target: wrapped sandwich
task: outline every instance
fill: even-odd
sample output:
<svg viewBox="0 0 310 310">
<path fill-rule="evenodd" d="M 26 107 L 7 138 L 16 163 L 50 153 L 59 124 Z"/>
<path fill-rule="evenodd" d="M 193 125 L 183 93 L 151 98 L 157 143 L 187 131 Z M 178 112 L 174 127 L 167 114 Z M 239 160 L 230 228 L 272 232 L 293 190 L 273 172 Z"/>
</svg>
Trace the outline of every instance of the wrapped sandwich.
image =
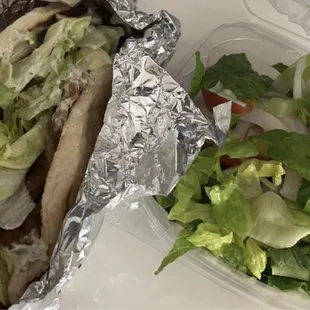
<svg viewBox="0 0 310 310">
<path fill-rule="evenodd" d="M 95 11 L 85 10 L 80 14 L 71 14 L 66 6 L 52 4 L 44 7 L 37 7 L 4 29 L 0 34 L 0 123 L 0 275 L 0 302 L 4 308 L 18 301 L 29 284 L 40 277 L 48 268 L 49 260 L 56 243 L 63 221 L 68 211 L 73 207 L 99 132 L 102 126 L 105 109 L 111 95 L 112 73 L 112 57 L 119 47 L 124 32 L 121 27 L 107 26 Z"/>
</svg>

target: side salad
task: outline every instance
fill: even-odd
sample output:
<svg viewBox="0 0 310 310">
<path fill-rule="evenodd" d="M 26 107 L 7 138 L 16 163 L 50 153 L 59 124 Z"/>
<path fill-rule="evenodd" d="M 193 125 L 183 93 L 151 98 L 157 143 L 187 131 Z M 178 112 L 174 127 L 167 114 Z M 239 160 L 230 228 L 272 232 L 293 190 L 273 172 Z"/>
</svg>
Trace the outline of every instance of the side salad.
<svg viewBox="0 0 310 310">
<path fill-rule="evenodd" d="M 158 196 L 156 198 L 160 205 L 167 210 L 169 220 L 179 223 L 182 229 L 172 249 L 163 260 L 156 273 L 160 273 L 165 267 L 190 250 L 198 248 L 205 249 L 234 268 L 271 286 L 284 290 L 293 290 L 310 295 L 310 138 L 309 134 L 310 120 L 310 55 L 306 55 L 289 66 L 279 63 L 272 67 L 280 73 L 276 79 L 255 72 L 245 54 L 224 55 L 215 65 L 205 69 L 197 51 L 195 75 L 191 85 L 190 95 L 193 99 L 201 90 L 207 107 L 212 111 L 213 107 L 228 101 L 232 101 L 232 113 L 230 130 L 225 145 L 219 149 L 213 142 L 207 141 L 194 162 L 168 197 Z"/>
</svg>

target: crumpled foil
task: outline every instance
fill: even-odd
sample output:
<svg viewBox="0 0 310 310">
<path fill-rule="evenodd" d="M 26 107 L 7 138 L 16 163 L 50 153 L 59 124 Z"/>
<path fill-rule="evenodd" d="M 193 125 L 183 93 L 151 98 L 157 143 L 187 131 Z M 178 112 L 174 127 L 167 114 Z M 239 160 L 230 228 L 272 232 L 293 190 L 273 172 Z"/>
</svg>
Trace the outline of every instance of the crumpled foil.
<svg viewBox="0 0 310 310">
<path fill-rule="evenodd" d="M 206 119 L 196 107 L 182 87 L 161 67 L 169 61 L 175 50 L 176 43 L 180 35 L 180 22 L 164 10 L 152 16 L 135 10 L 135 3 L 130 0 L 107 0 L 121 19 L 137 30 L 146 29 L 143 38 L 137 39 L 129 38 L 116 56 L 114 62 L 113 94 L 107 108 L 103 127 L 98 138 L 95 150 L 90 160 L 78 201 L 66 218 L 50 263 L 50 269 L 40 280 L 30 285 L 18 305 L 14 305 L 9 309 L 57 309 L 59 305 L 59 294 L 62 287 L 74 274 L 90 251 L 104 218 L 105 211 L 110 210 L 126 199 L 135 199 L 156 194 L 168 194 L 194 159 L 207 137 L 219 145 L 223 144 L 229 126 L 230 114 L 230 102 L 214 109 L 214 118 Z M 15 0 L 14 5 L 26 5 L 26 11 L 33 6 L 29 1 Z M 2 0 L 2 8 L 5 12 L 10 6 L 12 0 Z"/>
</svg>

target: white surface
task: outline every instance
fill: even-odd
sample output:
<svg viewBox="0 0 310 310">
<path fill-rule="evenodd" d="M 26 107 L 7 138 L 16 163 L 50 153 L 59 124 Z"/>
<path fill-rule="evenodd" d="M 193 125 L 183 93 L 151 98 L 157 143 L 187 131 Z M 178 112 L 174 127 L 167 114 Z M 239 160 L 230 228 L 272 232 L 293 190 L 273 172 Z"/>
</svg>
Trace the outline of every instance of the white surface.
<svg viewBox="0 0 310 310">
<path fill-rule="evenodd" d="M 254 306 L 178 263 L 173 264 L 157 277 L 153 275 L 164 255 L 117 228 L 104 223 L 99 237 L 89 257 L 72 281 L 63 291 L 61 297 L 61 309 L 218 309 L 254 309 Z M 180 19 L 182 23 L 182 37 L 178 45 L 177 53 L 168 68 L 170 72 L 175 73 L 185 55 L 194 47 L 199 39 L 209 30 L 222 24 L 224 19 L 225 23 L 244 21 L 250 16 L 245 14 L 242 1 L 238 0 L 139 0 L 141 9 L 148 12 L 154 12 L 159 9 L 166 9 Z M 261 8 L 267 2 L 264 0 L 257 0 Z M 283 15 L 278 18 L 283 20 Z"/>
<path fill-rule="evenodd" d="M 155 277 L 154 272 L 163 257 L 162 254 L 127 234 L 111 226 L 105 224 L 89 257 L 83 266 L 78 272 L 74 278 L 62 292 L 61 309 L 229 309 L 253 309 L 252 305 L 241 300 L 230 292 L 222 289 L 193 271 L 178 263 L 173 264 L 160 275 Z"/>
</svg>

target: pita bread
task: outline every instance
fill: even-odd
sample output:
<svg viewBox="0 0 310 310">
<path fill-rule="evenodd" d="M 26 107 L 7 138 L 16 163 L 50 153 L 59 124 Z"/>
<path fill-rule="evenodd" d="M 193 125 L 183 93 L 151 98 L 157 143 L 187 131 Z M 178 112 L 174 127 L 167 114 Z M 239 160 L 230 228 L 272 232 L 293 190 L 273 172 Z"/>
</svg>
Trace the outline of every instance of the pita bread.
<svg viewBox="0 0 310 310">
<path fill-rule="evenodd" d="M 89 159 L 93 151 L 97 137 L 103 124 L 103 120 L 106 106 L 111 95 L 112 83 L 112 65 L 108 65 L 90 74 L 90 78 L 86 87 L 71 110 L 67 121 L 63 129 L 57 149 L 55 153 L 47 176 L 42 199 L 41 218 L 42 222 L 41 237 L 51 252 L 57 240 L 65 215 L 74 204 L 81 184 L 84 178 Z"/>
<path fill-rule="evenodd" d="M 41 25 L 46 23 L 58 13 L 62 12 L 68 9 L 68 7 L 64 5 L 58 4 L 52 4 L 45 7 L 38 7 L 16 20 L 16 21 L 4 29 L 0 34 L 0 42 L 2 42 L 0 46 L 0 58 L 7 53 L 10 53 L 16 43 L 22 39 L 26 32 L 31 31 L 35 29 Z M 6 42 L 5 45 L 3 42 Z"/>
</svg>

